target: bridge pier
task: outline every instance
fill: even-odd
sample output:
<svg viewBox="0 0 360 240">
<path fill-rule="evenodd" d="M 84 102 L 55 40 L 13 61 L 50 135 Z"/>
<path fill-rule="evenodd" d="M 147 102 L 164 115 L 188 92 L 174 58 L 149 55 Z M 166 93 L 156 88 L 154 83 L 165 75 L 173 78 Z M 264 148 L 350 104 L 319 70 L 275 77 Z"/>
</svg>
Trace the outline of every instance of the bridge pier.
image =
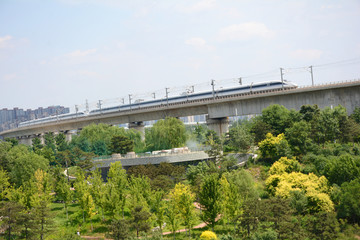
<svg viewBox="0 0 360 240">
<path fill-rule="evenodd" d="M 65 134 L 65 138 L 66 142 L 70 142 L 72 139 L 72 135 L 71 130 L 67 130 L 63 132 Z"/>
<path fill-rule="evenodd" d="M 128 125 L 129 130 L 131 128 L 139 131 L 141 135 L 141 139 L 144 140 L 145 140 L 145 129 L 144 122 L 140 121 L 141 122 L 130 122 Z"/>
<path fill-rule="evenodd" d="M 33 139 L 32 135 L 24 135 L 26 136 L 22 136 L 17 138 L 19 142 L 19 144 L 23 144 L 25 145 L 32 146 L 32 137 Z"/>
<path fill-rule="evenodd" d="M 210 130 L 212 130 L 216 132 L 218 136 L 221 136 L 229 131 L 229 119 L 228 117 L 218 118 L 210 118 L 207 114 L 206 119 L 206 123 Z"/>
</svg>

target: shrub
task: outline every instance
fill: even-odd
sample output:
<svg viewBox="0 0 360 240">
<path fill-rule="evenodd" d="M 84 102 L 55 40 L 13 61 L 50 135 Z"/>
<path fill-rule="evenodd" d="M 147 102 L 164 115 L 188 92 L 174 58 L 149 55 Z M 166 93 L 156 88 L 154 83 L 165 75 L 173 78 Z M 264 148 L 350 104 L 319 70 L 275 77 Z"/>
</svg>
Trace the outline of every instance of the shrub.
<svg viewBox="0 0 360 240">
<path fill-rule="evenodd" d="M 207 240 L 217 240 L 217 237 L 215 233 L 211 231 L 206 231 L 202 232 L 202 233 L 200 237 L 200 239 Z"/>
</svg>

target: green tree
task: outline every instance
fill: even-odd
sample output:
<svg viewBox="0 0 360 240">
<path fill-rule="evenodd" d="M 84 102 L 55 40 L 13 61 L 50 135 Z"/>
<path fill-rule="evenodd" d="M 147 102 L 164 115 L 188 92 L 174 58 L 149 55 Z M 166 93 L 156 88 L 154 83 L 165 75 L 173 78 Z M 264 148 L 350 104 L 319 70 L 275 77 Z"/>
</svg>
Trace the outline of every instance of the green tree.
<svg viewBox="0 0 360 240">
<path fill-rule="evenodd" d="M 353 112 L 350 116 L 353 120 L 359 124 L 360 124 L 360 107 L 355 107 L 354 111 Z"/>
<path fill-rule="evenodd" d="M 173 234 L 174 240 L 175 240 L 175 234 L 178 229 L 180 225 L 180 220 L 179 222 L 180 216 L 180 214 L 179 209 L 175 200 L 176 199 L 171 199 L 167 201 L 167 206 L 165 211 L 166 219 L 167 217 L 167 222 L 170 227 L 171 231 Z"/>
<path fill-rule="evenodd" d="M 312 141 L 310 137 L 311 131 L 311 125 L 305 121 L 301 121 L 299 122 L 295 122 L 291 127 L 286 129 L 285 135 L 288 142 L 293 153 L 297 156 L 302 154 L 306 154 L 307 150 L 308 150 L 312 143 Z"/>
<path fill-rule="evenodd" d="M 102 179 L 101 173 L 99 169 L 95 169 L 97 170 L 92 171 L 92 178 L 90 179 L 91 183 L 91 186 L 90 191 L 94 201 L 97 207 L 101 208 L 103 222 L 104 220 L 104 210 L 106 207 L 107 202 L 106 201 L 108 184 L 106 186 Z"/>
<path fill-rule="evenodd" d="M 154 196 L 154 201 L 152 205 L 152 209 L 155 217 L 155 220 L 159 228 L 161 233 L 162 233 L 163 227 L 164 222 L 165 224 L 165 201 L 163 200 L 164 194 L 164 192 L 162 191 L 157 191 Z"/>
<path fill-rule="evenodd" d="M 136 230 L 137 236 L 138 238 L 139 236 L 139 232 L 144 231 L 144 232 L 148 232 L 149 231 L 151 226 L 150 225 L 149 218 L 150 220 L 151 215 L 148 211 L 141 206 L 136 206 L 132 211 L 132 215 L 131 226 Z"/>
<path fill-rule="evenodd" d="M 56 150 L 59 151 L 64 151 L 68 148 L 65 135 L 64 133 L 60 133 L 56 135 L 54 141 L 55 139 Z"/>
<path fill-rule="evenodd" d="M 247 127 L 246 124 L 235 124 L 235 126 L 231 127 L 229 131 L 229 145 L 236 151 L 243 152 L 247 152 L 251 145 L 252 145 L 253 139 L 252 134 L 251 136 L 250 131 Z"/>
<path fill-rule="evenodd" d="M 254 142 L 257 143 L 258 143 L 265 139 L 267 133 L 272 133 L 273 135 L 273 131 L 270 125 L 262 120 L 261 116 L 255 116 L 251 121 L 250 133 L 254 136 Z"/>
<path fill-rule="evenodd" d="M 204 208 L 201 216 L 202 220 L 210 225 L 213 231 L 216 223 L 217 218 L 220 213 L 221 207 L 221 203 L 220 201 L 222 197 L 220 190 L 221 189 L 219 180 L 217 174 L 211 174 L 204 179 L 199 196 L 200 200 L 199 202 Z"/>
<path fill-rule="evenodd" d="M 311 239 L 322 240 L 329 240 L 336 239 L 339 235 L 340 230 L 338 221 L 337 221 L 335 213 L 331 212 L 319 212 L 312 215 L 308 215 L 304 218 L 305 226 L 305 227 L 309 233 Z"/>
<path fill-rule="evenodd" d="M 320 110 L 316 104 L 314 105 L 305 105 L 301 106 L 301 108 L 299 112 L 301 114 L 301 118 L 307 122 L 310 122 L 317 119 L 319 117 L 320 111 Z"/>
<path fill-rule="evenodd" d="M 279 134 L 284 133 L 286 128 L 290 127 L 289 116 L 290 111 L 283 106 L 282 105 L 274 104 L 262 110 L 262 120 L 266 123 L 271 126 L 274 131 L 274 134 L 278 135 Z"/>
<path fill-rule="evenodd" d="M 4 170 L 8 172 L 11 171 L 9 163 L 9 152 L 12 148 L 12 144 L 8 142 L 2 141 L 0 141 L 0 165 Z"/>
<path fill-rule="evenodd" d="M 73 195 L 71 190 L 70 189 L 70 185 L 64 175 L 62 175 L 62 176 L 56 184 L 56 189 L 55 189 L 57 197 L 61 199 L 63 201 L 67 219 L 68 219 L 68 206 L 71 201 L 72 201 Z"/>
<path fill-rule="evenodd" d="M 91 151 L 97 155 L 99 156 L 108 155 L 110 154 L 110 152 L 107 145 L 105 141 L 101 139 L 94 141 L 93 144 L 91 146 Z"/>
<path fill-rule="evenodd" d="M 106 208 L 110 211 L 112 216 L 122 213 L 123 218 L 124 216 L 124 211 L 126 200 L 127 192 L 128 194 L 127 187 L 128 183 L 127 180 L 126 171 L 122 167 L 121 162 L 115 162 L 110 165 L 110 168 L 108 173 L 106 199 Z"/>
<path fill-rule="evenodd" d="M 8 178 L 7 172 L 0 167 L 0 201 L 3 201 L 5 197 L 7 190 L 10 185 L 9 180 L 9 176 Z"/>
<path fill-rule="evenodd" d="M 40 138 L 36 137 L 32 139 L 32 147 L 34 152 L 37 153 L 43 148 L 43 144 L 41 144 L 41 142 Z"/>
<path fill-rule="evenodd" d="M 274 136 L 270 133 L 268 133 L 265 139 L 258 144 L 261 155 L 263 158 L 278 159 L 281 157 L 290 155 L 289 154 L 289 148 L 287 140 L 285 138 L 284 134 L 280 134 L 276 137 Z"/>
<path fill-rule="evenodd" d="M 131 234 L 129 230 L 129 225 L 127 220 L 121 219 L 114 219 L 110 222 L 112 223 L 108 226 L 109 232 L 107 236 L 115 240 L 125 240 L 130 238 Z"/>
<path fill-rule="evenodd" d="M 54 134 L 51 132 L 49 132 L 44 135 L 44 139 L 45 147 L 46 147 L 50 149 L 55 153 L 56 149 Z"/>
<path fill-rule="evenodd" d="M 130 194 L 129 201 L 129 206 L 132 210 L 138 206 L 143 206 L 144 210 L 148 210 L 151 205 L 153 194 L 150 183 L 149 178 L 148 178 L 144 176 L 137 177 L 131 176 L 129 180 L 129 190 Z"/>
<path fill-rule="evenodd" d="M 76 180 L 74 184 L 75 192 L 78 202 L 80 206 L 83 218 L 83 222 L 85 223 L 86 219 L 86 213 L 85 213 L 87 206 L 87 198 L 89 194 L 89 187 L 84 173 L 82 170 L 78 170 L 76 174 Z"/>
<path fill-rule="evenodd" d="M 194 201 L 194 194 L 190 191 L 190 187 L 181 183 L 177 183 L 179 184 L 176 184 L 174 189 L 170 192 L 170 198 L 174 200 L 177 207 L 178 207 L 180 215 L 186 228 L 189 230 L 189 236 L 191 236 L 190 233 L 191 229 L 194 224 L 195 216 L 195 211 L 193 203 Z"/>
<path fill-rule="evenodd" d="M 349 222 L 354 223 L 359 223 L 360 221 L 360 206 L 359 202 L 360 196 L 360 179 L 358 178 L 349 182 L 346 182 L 341 185 L 341 192 L 339 197 L 339 201 L 340 203 L 338 207 L 338 217 L 342 218 L 346 218 Z"/>
<path fill-rule="evenodd" d="M 360 177 L 360 170 L 359 166 L 360 162 L 359 159 L 356 163 L 355 158 L 350 155 L 342 155 L 339 157 L 333 157 L 332 156 L 331 161 L 329 161 L 325 169 L 324 175 L 329 179 L 330 183 L 336 183 L 337 185 L 341 185 L 342 183 L 350 181 Z"/>
<path fill-rule="evenodd" d="M 187 138 L 185 125 L 181 120 L 174 118 L 168 117 L 164 120 L 160 120 L 155 123 L 151 129 L 147 129 L 145 133 L 145 140 L 146 146 L 149 151 L 165 149 L 169 149 L 184 146 Z"/>
<path fill-rule="evenodd" d="M 41 156 L 40 156 L 33 152 L 30 152 L 27 147 L 23 145 L 19 145 L 14 147 L 10 149 L 7 156 L 9 163 L 9 169 L 10 169 L 9 173 L 10 181 L 18 186 L 22 186 L 23 182 L 27 181 L 31 179 L 37 169 L 47 170 L 49 168 L 49 164 L 48 160 Z"/>
<path fill-rule="evenodd" d="M 1 202 L 0 209 L 1 222 L 2 230 L 4 234 L 8 240 L 14 239 L 14 236 L 18 236 L 20 235 L 22 226 L 21 225 L 21 213 L 23 209 L 23 208 L 19 203 L 11 201 L 6 201 L 8 202 Z M 0 235 L 1 237 L 1 232 Z"/>
<path fill-rule="evenodd" d="M 125 154 L 128 152 L 132 152 L 134 148 L 134 141 L 129 138 L 129 137 L 121 135 L 116 135 L 111 138 L 111 144 L 110 148 L 112 153 L 116 153 Z"/>
</svg>

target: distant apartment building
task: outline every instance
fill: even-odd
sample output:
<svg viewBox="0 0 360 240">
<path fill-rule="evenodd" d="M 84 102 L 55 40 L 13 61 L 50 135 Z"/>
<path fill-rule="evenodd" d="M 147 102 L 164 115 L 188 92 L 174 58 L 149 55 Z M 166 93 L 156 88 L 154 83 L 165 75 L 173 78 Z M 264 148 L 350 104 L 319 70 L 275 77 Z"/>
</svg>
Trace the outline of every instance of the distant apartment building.
<svg viewBox="0 0 360 240">
<path fill-rule="evenodd" d="M 13 109 L 8 109 L 6 108 L 0 109 L 0 131 L 2 131 L 18 127 L 18 123 L 26 121 L 55 115 L 66 114 L 64 113 L 69 113 L 70 109 L 62 106 L 50 106 L 46 108 L 44 108 L 40 107 L 34 110 L 30 109 L 24 110 L 16 107 Z"/>
</svg>

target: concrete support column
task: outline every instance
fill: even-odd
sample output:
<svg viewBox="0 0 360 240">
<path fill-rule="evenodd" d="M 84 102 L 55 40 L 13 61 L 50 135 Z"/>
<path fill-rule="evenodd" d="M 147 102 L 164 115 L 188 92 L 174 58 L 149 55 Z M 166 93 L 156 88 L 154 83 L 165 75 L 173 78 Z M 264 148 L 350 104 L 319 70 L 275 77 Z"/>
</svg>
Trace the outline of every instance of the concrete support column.
<svg viewBox="0 0 360 240">
<path fill-rule="evenodd" d="M 215 131 L 218 135 L 219 136 L 228 132 L 229 130 L 229 121 L 228 117 L 220 118 L 209 118 L 208 114 L 206 117 L 206 123 L 210 130 L 211 130 Z"/>
<path fill-rule="evenodd" d="M 142 121 L 140 122 L 133 122 L 129 123 L 129 129 L 132 128 L 137 130 L 140 131 L 141 135 L 141 139 L 144 140 L 145 140 L 145 127 L 143 122 Z"/>
<path fill-rule="evenodd" d="M 42 133 L 37 136 L 40 140 L 41 144 L 44 145 L 45 144 L 45 140 L 44 137 L 45 133 Z"/>
<path fill-rule="evenodd" d="M 17 139 L 19 142 L 19 144 L 23 144 L 25 145 L 32 146 L 32 135 L 27 135 L 23 136 L 17 137 Z"/>
<path fill-rule="evenodd" d="M 66 130 L 68 131 L 64 131 L 65 137 L 66 142 L 70 142 L 72 139 L 72 134 L 70 130 Z"/>
</svg>

